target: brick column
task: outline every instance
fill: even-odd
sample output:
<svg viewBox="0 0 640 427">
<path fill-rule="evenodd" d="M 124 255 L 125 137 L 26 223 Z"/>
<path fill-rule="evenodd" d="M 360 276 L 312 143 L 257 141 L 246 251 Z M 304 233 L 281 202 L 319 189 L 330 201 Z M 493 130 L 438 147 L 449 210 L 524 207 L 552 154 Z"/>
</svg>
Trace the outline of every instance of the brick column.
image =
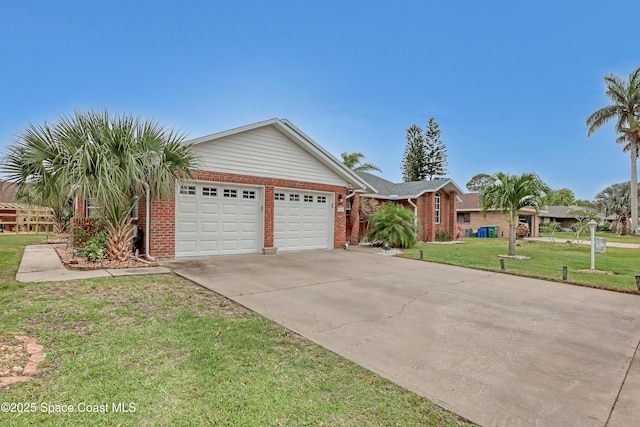
<svg viewBox="0 0 640 427">
<path fill-rule="evenodd" d="M 272 248 L 274 245 L 274 186 L 265 186 L 264 203 L 264 248 Z"/>
</svg>

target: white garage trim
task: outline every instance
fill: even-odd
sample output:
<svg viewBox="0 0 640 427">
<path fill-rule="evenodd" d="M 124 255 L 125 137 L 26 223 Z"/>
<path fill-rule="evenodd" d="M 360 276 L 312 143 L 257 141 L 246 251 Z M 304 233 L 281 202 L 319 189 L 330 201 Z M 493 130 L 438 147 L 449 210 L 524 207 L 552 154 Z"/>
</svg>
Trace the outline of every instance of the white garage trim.
<svg viewBox="0 0 640 427">
<path fill-rule="evenodd" d="M 334 237 L 334 193 L 320 192 L 282 188 L 276 188 L 274 192 L 274 245 L 281 251 L 292 251 L 318 249 L 333 249 Z"/>
<path fill-rule="evenodd" d="M 242 254 L 257 253 L 261 250 L 263 241 L 263 221 L 264 187 L 249 186 L 216 182 L 194 181 L 177 185 L 175 219 L 176 228 L 175 239 L 175 257 Z"/>
</svg>

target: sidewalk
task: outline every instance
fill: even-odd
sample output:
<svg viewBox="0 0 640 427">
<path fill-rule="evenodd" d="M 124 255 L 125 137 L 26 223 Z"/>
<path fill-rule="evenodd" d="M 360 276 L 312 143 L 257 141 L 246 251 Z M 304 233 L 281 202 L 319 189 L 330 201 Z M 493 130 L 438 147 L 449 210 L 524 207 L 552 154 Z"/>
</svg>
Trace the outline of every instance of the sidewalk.
<svg viewBox="0 0 640 427">
<path fill-rule="evenodd" d="M 80 271 L 67 270 L 56 253 L 53 245 L 31 245 L 25 247 L 22 259 L 15 279 L 19 282 L 61 281 L 102 277 L 112 277 L 169 273 L 170 269 L 163 267 L 153 267 Z"/>
<path fill-rule="evenodd" d="M 568 239 L 557 238 L 553 239 L 550 237 L 527 237 L 522 240 L 551 242 L 560 243 L 566 243 Z M 631 244 L 627 243 L 611 242 L 607 241 L 606 244 L 607 247 L 611 247 L 631 249 L 640 249 L 640 244 Z M 584 245 L 589 245 L 591 244 L 589 235 L 586 239 L 581 239 L 579 244 Z M 571 241 L 572 244 L 578 244 L 577 242 Z"/>
</svg>

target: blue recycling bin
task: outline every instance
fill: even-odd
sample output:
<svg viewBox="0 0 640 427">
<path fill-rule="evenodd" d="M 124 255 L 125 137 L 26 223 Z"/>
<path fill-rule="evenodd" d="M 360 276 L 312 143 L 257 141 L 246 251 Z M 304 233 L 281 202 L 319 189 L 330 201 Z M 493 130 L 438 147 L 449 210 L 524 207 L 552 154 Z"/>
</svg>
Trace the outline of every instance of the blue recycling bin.
<svg viewBox="0 0 640 427">
<path fill-rule="evenodd" d="M 486 227 L 482 227 L 478 228 L 478 238 L 488 238 L 488 228 Z"/>
</svg>

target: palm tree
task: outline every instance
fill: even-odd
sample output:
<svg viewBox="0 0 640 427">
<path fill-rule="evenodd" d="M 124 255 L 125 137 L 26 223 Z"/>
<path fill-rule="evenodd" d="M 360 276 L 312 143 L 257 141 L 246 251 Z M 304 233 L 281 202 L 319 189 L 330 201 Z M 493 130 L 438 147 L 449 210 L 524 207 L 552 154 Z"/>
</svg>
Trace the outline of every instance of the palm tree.
<svg viewBox="0 0 640 427">
<path fill-rule="evenodd" d="M 501 172 L 494 175 L 494 182 L 486 186 L 480 195 L 480 200 L 482 213 L 485 217 L 488 210 L 493 209 L 509 215 L 509 241 L 508 256 L 515 256 L 516 228 L 518 224 L 518 211 L 524 207 L 531 206 L 537 210 L 543 199 L 546 193 L 549 189 L 535 173 L 524 173 L 519 176 L 506 174 Z"/>
<path fill-rule="evenodd" d="M 342 152 L 341 156 L 343 160 L 343 164 L 350 169 L 357 172 L 365 172 L 376 171 L 383 172 L 379 167 L 372 163 L 367 162 L 365 163 L 360 163 L 365 159 L 365 155 L 359 152 L 350 153 L 346 152 Z"/>
<path fill-rule="evenodd" d="M 381 209 L 371 215 L 369 219 L 370 225 L 369 234 L 370 240 L 378 240 L 382 241 L 385 248 L 389 246 L 393 247 L 406 248 L 414 246 L 417 242 L 418 228 L 414 213 L 394 202 L 388 202 L 383 205 Z"/>
<path fill-rule="evenodd" d="M 606 94 L 614 103 L 604 107 L 591 114 L 585 121 L 588 127 L 588 138 L 603 125 L 612 119 L 616 119 L 615 131 L 624 134 L 616 142 L 627 142 L 622 151 L 630 152 L 631 164 L 631 232 L 635 235 L 638 225 L 638 185 L 637 170 L 638 144 L 640 140 L 640 132 L 637 121 L 640 117 L 640 66 L 629 75 L 629 81 L 625 81 L 619 77 L 612 74 L 604 77 L 604 81 L 607 88 Z"/>
<path fill-rule="evenodd" d="M 136 117 L 124 115 L 110 115 L 106 110 L 102 112 L 90 111 L 63 118 L 55 124 L 31 125 L 19 135 L 4 162 L 4 170 L 10 174 L 10 179 L 22 186 L 30 184 L 47 198 L 56 196 L 66 199 L 77 195 L 100 206 L 100 214 L 107 224 L 107 237 L 106 246 L 108 259 L 125 260 L 130 251 L 133 232 L 131 213 L 138 199 L 147 192 L 152 200 L 164 198 L 174 191 L 175 180 L 188 177 L 195 164 L 195 158 L 189 145 L 183 144 L 185 135 L 165 128 L 155 121 L 144 121 Z"/>
<path fill-rule="evenodd" d="M 595 201 L 598 211 L 607 216 L 612 215 L 616 216 L 618 231 L 622 234 L 629 234 L 629 227 L 628 220 L 632 214 L 631 203 L 631 189 L 630 182 L 612 184 L 601 191 L 595 196 Z"/>
</svg>

